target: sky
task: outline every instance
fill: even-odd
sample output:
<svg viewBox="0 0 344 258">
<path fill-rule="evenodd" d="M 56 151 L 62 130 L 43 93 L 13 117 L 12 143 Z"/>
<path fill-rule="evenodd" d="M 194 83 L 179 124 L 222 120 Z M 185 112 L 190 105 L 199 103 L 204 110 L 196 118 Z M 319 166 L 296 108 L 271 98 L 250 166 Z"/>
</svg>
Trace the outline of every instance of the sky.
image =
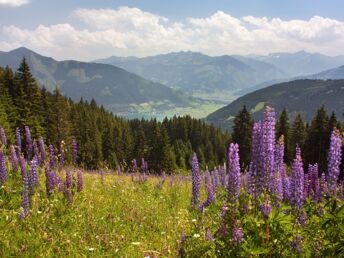
<svg viewBox="0 0 344 258">
<path fill-rule="evenodd" d="M 73 59 L 86 61 L 113 56 L 137 56 L 141 57 L 180 51 L 196 51 L 211 55 L 228 55 L 237 54 L 241 55 L 256 54 L 264 55 L 275 52 L 293 52 L 300 51 L 317 52 L 328 55 L 344 55 L 344 0 L 183 0 L 78 0 L 0 0 L 0 51 L 7 51 L 23 46 L 31 49 L 43 55 L 50 56 L 58 60 Z"/>
</svg>

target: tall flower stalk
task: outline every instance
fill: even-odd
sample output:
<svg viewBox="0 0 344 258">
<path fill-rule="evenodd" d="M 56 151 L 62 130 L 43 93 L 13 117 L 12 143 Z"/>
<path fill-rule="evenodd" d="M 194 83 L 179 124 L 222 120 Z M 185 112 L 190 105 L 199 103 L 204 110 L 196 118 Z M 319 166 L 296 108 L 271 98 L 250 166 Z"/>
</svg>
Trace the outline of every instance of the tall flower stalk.
<svg viewBox="0 0 344 258">
<path fill-rule="evenodd" d="M 192 162 L 192 204 L 195 208 L 196 207 L 199 205 L 200 199 L 200 194 L 201 178 L 200 174 L 198 161 L 196 153 L 193 153 Z"/>
<path fill-rule="evenodd" d="M 0 136 L 2 144 L 6 147 L 7 145 L 7 140 L 4 128 L 0 128 Z"/>
<path fill-rule="evenodd" d="M 22 181 L 22 204 L 23 212 L 20 214 L 21 218 L 25 219 L 27 216 L 29 212 L 30 207 L 29 192 L 29 180 L 27 170 L 27 165 L 25 159 L 22 157 L 20 157 L 20 162 Z"/>
<path fill-rule="evenodd" d="M 228 194 L 230 199 L 237 201 L 239 196 L 240 188 L 240 173 L 239 152 L 239 148 L 238 144 L 235 144 L 231 143 L 229 147 L 228 160 L 229 179 L 228 180 Z"/>
<path fill-rule="evenodd" d="M 7 172 L 5 164 L 5 157 L 4 153 L 0 150 L 0 185 L 3 185 L 7 179 Z"/>
<path fill-rule="evenodd" d="M 335 129 L 332 133 L 331 135 L 329 151 L 328 164 L 328 177 L 329 189 L 333 195 L 336 193 L 336 187 L 340 172 L 340 168 L 342 151 L 342 139 L 341 134 L 339 130 Z"/>
<path fill-rule="evenodd" d="M 30 126 L 25 126 L 25 131 L 26 147 L 27 159 L 30 160 L 31 160 L 32 156 L 32 149 L 33 147 L 31 133 L 29 127 Z"/>
</svg>

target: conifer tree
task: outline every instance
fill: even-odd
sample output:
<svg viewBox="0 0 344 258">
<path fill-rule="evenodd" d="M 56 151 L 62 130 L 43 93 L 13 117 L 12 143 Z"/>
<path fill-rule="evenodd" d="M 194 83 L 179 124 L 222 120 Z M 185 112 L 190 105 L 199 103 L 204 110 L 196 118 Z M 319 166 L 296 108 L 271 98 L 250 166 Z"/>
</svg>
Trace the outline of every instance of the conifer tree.
<svg viewBox="0 0 344 258">
<path fill-rule="evenodd" d="M 292 157 L 296 156 L 295 155 L 295 149 L 296 145 L 299 145 L 301 149 L 304 149 L 304 145 L 306 136 L 306 127 L 305 122 L 302 117 L 301 114 L 298 114 L 295 118 L 293 124 L 292 124 L 290 140 L 290 147 L 292 151 L 291 156 Z"/>
<path fill-rule="evenodd" d="M 326 171 L 327 157 L 330 136 L 328 126 L 329 120 L 328 115 L 326 111 L 324 106 L 321 106 L 318 110 L 316 115 L 311 122 L 308 132 L 304 150 L 305 150 L 305 158 L 308 164 L 313 164 L 318 162 L 319 167 L 319 171 Z"/>
<path fill-rule="evenodd" d="M 244 107 L 242 108 L 234 119 L 233 131 L 232 136 L 232 141 L 240 145 L 239 153 L 240 157 L 240 164 L 243 169 L 248 167 L 250 161 L 251 149 L 251 140 L 253 121 L 251 115 L 247 109 L 246 106 L 242 106 Z"/>
<path fill-rule="evenodd" d="M 291 159 L 290 149 L 293 149 L 293 147 L 290 148 L 290 130 L 288 113 L 286 108 L 284 108 L 281 114 L 277 123 L 276 138 L 277 139 L 282 135 L 284 135 L 284 140 L 285 152 L 284 159 L 285 157 L 285 161 L 288 165 L 290 163 Z"/>
</svg>

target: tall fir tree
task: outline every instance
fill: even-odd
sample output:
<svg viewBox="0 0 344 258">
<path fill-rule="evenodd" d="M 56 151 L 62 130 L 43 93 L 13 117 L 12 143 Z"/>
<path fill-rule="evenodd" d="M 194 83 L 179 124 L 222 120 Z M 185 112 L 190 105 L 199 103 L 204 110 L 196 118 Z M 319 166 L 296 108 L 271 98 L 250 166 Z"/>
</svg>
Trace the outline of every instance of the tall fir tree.
<svg viewBox="0 0 344 258">
<path fill-rule="evenodd" d="M 286 163 L 289 164 L 291 161 L 292 157 L 290 151 L 290 149 L 293 149 L 293 147 L 290 147 L 290 128 L 289 121 L 288 112 L 286 108 L 284 108 L 280 115 L 280 116 L 277 122 L 276 135 L 276 139 L 280 139 L 279 138 L 282 134 L 284 137 L 285 154 L 284 157 Z"/>
<path fill-rule="evenodd" d="M 318 110 L 315 117 L 313 119 L 308 130 L 305 146 L 304 150 L 306 163 L 313 164 L 317 162 L 319 166 L 319 171 L 324 172 L 326 171 L 327 163 L 327 155 L 329 146 L 330 138 L 329 130 L 328 128 L 329 118 L 324 106 L 321 106 Z"/>
<path fill-rule="evenodd" d="M 252 140 L 251 136 L 252 134 L 253 120 L 250 113 L 247 109 L 246 106 L 242 106 L 244 107 L 242 108 L 234 119 L 233 131 L 232 136 L 232 141 L 240 145 L 239 153 L 240 157 L 240 164 L 242 168 L 243 169 L 247 169 L 249 165 L 251 152 L 251 140 Z"/>
<path fill-rule="evenodd" d="M 306 135 L 307 135 L 305 122 L 302 117 L 301 114 L 298 114 L 295 118 L 293 122 L 291 130 L 290 141 L 291 157 L 294 157 L 295 155 L 295 148 L 297 144 L 303 151 L 305 142 Z"/>
</svg>

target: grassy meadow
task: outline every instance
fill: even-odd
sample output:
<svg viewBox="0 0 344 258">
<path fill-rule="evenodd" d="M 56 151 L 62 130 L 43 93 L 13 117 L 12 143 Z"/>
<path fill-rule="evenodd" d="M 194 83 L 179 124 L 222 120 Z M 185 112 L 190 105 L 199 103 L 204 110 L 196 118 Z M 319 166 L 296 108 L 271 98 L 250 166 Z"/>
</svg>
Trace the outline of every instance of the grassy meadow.
<svg viewBox="0 0 344 258">
<path fill-rule="evenodd" d="M 178 241 L 182 232 L 188 232 L 198 218 L 198 213 L 190 208 L 191 182 L 180 177 L 167 177 L 165 183 L 161 177 L 151 177 L 145 182 L 139 182 L 137 178 L 124 175 L 118 175 L 113 172 L 109 173 L 84 173 L 84 188 L 82 192 L 74 194 L 72 204 L 68 203 L 64 195 L 56 190 L 52 196 L 47 199 L 44 182 L 45 178 L 40 170 L 40 184 L 31 198 L 31 209 L 27 218 L 23 221 L 18 215 L 21 205 L 20 175 L 19 171 L 10 174 L 8 182 L 1 188 L 0 211 L 0 257 L 145 257 L 173 257 L 178 255 Z"/>
</svg>

